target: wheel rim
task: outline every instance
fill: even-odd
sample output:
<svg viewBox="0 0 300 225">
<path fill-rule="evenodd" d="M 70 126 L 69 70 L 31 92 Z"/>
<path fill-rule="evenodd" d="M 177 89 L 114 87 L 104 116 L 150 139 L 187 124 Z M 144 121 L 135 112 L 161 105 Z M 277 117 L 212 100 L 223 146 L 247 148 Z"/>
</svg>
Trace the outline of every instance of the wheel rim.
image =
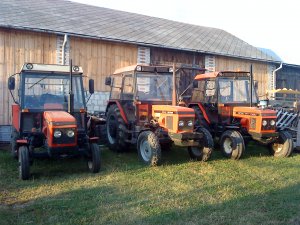
<svg viewBox="0 0 300 225">
<path fill-rule="evenodd" d="M 107 130 L 107 134 L 109 142 L 112 144 L 114 144 L 116 142 L 117 126 L 116 120 L 114 116 L 112 115 L 111 115 L 108 120 Z"/>
<path fill-rule="evenodd" d="M 87 163 L 89 169 L 91 170 L 93 166 L 93 164 L 92 160 L 88 160 Z"/>
<path fill-rule="evenodd" d="M 230 138 L 226 138 L 223 143 L 223 148 L 225 153 L 230 154 L 232 153 L 232 140 Z"/>
<path fill-rule="evenodd" d="M 197 157 L 201 156 L 202 151 L 201 151 L 199 147 L 191 147 L 191 151 L 193 155 Z"/>
<path fill-rule="evenodd" d="M 275 143 L 273 145 L 274 152 L 281 152 L 283 148 L 283 144 Z"/>
<path fill-rule="evenodd" d="M 144 161 L 150 161 L 152 153 L 151 147 L 150 146 L 147 140 L 143 140 L 140 146 L 140 152 L 142 157 Z"/>
</svg>

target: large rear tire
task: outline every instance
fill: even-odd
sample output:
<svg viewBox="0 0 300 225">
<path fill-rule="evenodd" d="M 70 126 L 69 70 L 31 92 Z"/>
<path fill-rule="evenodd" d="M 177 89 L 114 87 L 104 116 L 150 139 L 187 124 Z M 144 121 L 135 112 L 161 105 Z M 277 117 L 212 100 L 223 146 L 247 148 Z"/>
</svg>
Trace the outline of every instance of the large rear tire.
<svg viewBox="0 0 300 225">
<path fill-rule="evenodd" d="M 274 157 L 289 157 L 291 154 L 293 150 L 293 142 L 291 134 L 287 131 L 280 131 L 279 133 L 279 137 L 277 141 L 278 142 L 273 143 L 269 146 L 270 152 Z"/>
<path fill-rule="evenodd" d="M 112 151 L 119 152 L 123 152 L 129 149 L 126 147 L 125 138 L 125 134 L 124 129 L 126 128 L 125 123 L 122 117 L 121 116 L 119 108 L 115 105 L 111 105 L 108 110 L 107 115 L 106 128 L 107 138 L 107 142 L 108 146 Z"/>
<path fill-rule="evenodd" d="M 159 165 L 161 162 L 161 148 L 158 137 L 152 132 L 150 131 L 144 131 L 138 135 L 137 145 L 138 155 L 141 161 L 145 163 L 146 165 L 153 166 Z"/>
<path fill-rule="evenodd" d="M 18 158 L 17 149 L 17 140 L 19 136 L 19 135 L 16 129 L 13 126 L 11 136 L 10 146 L 11 148 L 11 153 L 12 157 L 16 159 Z"/>
<path fill-rule="evenodd" d="M 199 161 L 208 161 L 212 153 L 214 144 L 213 139 L 210 133 L 207 129 L 203 128 L 198 128 L 197 131 L 198 132 L 203 134 L 203 137 L 201 141 L 200 146 L 194 147 L 188 147 L 188 151 L 191 158 L 192 159 Z"/>
<path fill-rule="evenodd" d="M 228 158 L 230 158 L 236 160 L 240 159 L 242 155 L 245 150 L 245 146 L 243 138 L 240 132 L 232 130 L 227 130 L 221 135 L 220 142 L 221 150 L 224 156 Z"/>
<path fill-rule="evenodd" d="M 19 155 L 19 175 L 20 179 L 24 180 L 28 180 L 30 176 L 30 166 L 29 151 L 27 146 L 20 146 L 18 151 Z"/>
<path fill-rule="evenodd" d="M 87 159 L 89 160 L 87 161 L 88 169 L 93 173 L 98 173 L 100 171 L 101 165 L 101 157 L 99 145 L 95 143 L 91 143 L 90 145 L 91 157 Z"/>
</svg>

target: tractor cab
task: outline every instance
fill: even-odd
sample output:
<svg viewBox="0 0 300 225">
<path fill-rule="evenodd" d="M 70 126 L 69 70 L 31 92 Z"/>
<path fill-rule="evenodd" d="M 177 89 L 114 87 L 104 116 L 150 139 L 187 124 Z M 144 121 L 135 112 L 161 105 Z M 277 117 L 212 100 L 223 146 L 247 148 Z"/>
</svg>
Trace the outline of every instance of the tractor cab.
<svg viewBox="0 0 300 225">
<path fill-rule="evenodd" d="M 209 121 L 218 122 L 231 123 L 233 112 L 233 108 L 238 106 L 245 107 L 250 106 L 251 97 L 250 72 L 240 72 L 224 71 L 222 72 L 215 72 L 204 74 L 200 74 L 195 77 L 195 81 L 198 82 L 197 86 L 193 91 L 191 102 L 201 103 L 201 105 L 205 111 Z M 252 105 L 256 106 L 258 102 L 256 93 L 253 86 L 252 88 Z"/>
<path fill-rule="evenodd" d="M 85 95 L 83 87 L 83 72 L 81 67 L 75 66 L 53 65 L 25 63 L 20 72 L 9 77 L 8 87 L 14 101 L 12 108 L 12 123 L 13 127 L 11 143 L 13 157 L 23 160 L 20 164 L 23 169 L 20 175 L 22 179 L 29 179 L 29 166 L 26 161 L 31 161 L 35 158 L 44 157 L 61 157 L 83 155 L 92 160 L 92 149 L 96 149 L 95 154 L 99 151 L 97 146 L 88 135 L 86 106 Z M 90 163 L 90 168 L 92 172 L 98 172 L 100 167 L 100 161 L 97 159 L 97 165 Z M 90 94 L 94 93 L 93 80 L 89 80 L 89 87 Z M 13 93 L 16 85 L 16 80 L 18 84 L 17 92 Z"/>
<path fill-rule="evenodd" d="M 151 121 L 150 113 L 152 109 L 152 105 L 172 105 L 172 92 L 173 88 L 172 79 L 172 67 L 139 65 L 135 65 L 116 70 L 111 77 L 107 77 L 106 84 L 111 86 L 110 103 L 111 103 L 117 100 L 123 108 L 129 122 L 135 122 L 136 118 L 143 123 Z"/>
<path fill-rule="evenodd" d="M 56 111 L 56 115 L 62 111 L 67 112 L 69 107 L 69 99 L 70 83 L 69 66 L 52 65 L 30 64 L 25 64 L 19 74 L 19 81 L 18 96 L 16 100 L 16 104 L 13 105 L 13 125 L 23 136 L 30 136 L 33 130 L 36 132 L 43 132 L 43 118 L 47 111 Z M 82 69 L 74 65 L 73 69 L 72 86 L 74 103 L 72 109 L 72 116 L 76 118 L 76 128 L 80 134 L 85 132 L 85 121 L 83 120 L 82 113 L 85 112 L 86 105 L 85 104 L 85 97 L 83 88 L 82 73 Z M 19 125 L 19 119 L 21 122 Z"/>
</svg>

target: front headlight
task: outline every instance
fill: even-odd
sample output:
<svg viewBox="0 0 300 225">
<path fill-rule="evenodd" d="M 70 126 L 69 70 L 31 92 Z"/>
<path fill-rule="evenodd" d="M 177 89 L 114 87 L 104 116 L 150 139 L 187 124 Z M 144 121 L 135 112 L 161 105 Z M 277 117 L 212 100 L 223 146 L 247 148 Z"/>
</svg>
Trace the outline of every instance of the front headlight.
<svg viewBox="0 0 300 225">
<path fill-rule="evenodd" d="M 271 120 L 270 123 L 271 126 L 273 126 L 277 123 L 276 122 L 275 120 Z"/>
<path fill-rule="evenodd" d="M 267 121 L 265 120 L 263 120 L 262 123 L 263 126 L 266 126 L 267 125 Z"/>
<path fill-rule="evenodd" d="M 73 137 L 75 133 L 74 132 L 73 130 L 68 130 L 67 132 L 67 136 L 71 138 L 72 137 Z"/>
<path fill-rule="evenodd" d="M 188 126 L 192 127 L 193 125 L 193 121 L 191 120 L 189 121 L 188 122 Z"/>
<path fill-rule="evenodd" d="M 178 125 L 180 126 L 178 127 L 183 127 L 184 125 L 184 121 L 179 121 Z"/>
<path fill-rule="evenodd" d="M 54 132 L 54 136 L 55 138 L 59 138 L 63 135 L 62 134 L 60 130 L 55 130 Z"/>
</svg>

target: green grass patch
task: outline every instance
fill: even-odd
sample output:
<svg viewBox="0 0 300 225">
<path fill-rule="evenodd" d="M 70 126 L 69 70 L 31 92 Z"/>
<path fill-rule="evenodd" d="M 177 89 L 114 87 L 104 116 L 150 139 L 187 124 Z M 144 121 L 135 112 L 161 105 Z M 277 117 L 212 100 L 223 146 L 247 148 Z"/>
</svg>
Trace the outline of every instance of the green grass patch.
<svg viewBox="0 0 300 225">
<path fill-rule="evenodd" d="M 171 151 L 163 152 L 163 165 L 158 167 L 147 167 L 140 163 L 136 151 L 122 154 L 111 153 L 107 148 L 102 148 L 102 168 L 99 174 L 89 174 L 84 159 L 44 160 L 36 160 L 31 168 L 32 178 L 26 182 L 18 179 L 17 161 L 11 158 L 8 151 L 1 147 L 0 156 L 0 224 L 131 224 L 239 224 L 300 224 L 300 154 L 294 154 L 289 158 L 278 159 L 268 155 L 267 149 L 251 144 L 242 159 L 238 161 L 234 161 L 223 158 L 218 150 L 214 152 L 212 158 L 208 163 L 191 161 L 185 148 L 176 148 Z"/>
</svg>

